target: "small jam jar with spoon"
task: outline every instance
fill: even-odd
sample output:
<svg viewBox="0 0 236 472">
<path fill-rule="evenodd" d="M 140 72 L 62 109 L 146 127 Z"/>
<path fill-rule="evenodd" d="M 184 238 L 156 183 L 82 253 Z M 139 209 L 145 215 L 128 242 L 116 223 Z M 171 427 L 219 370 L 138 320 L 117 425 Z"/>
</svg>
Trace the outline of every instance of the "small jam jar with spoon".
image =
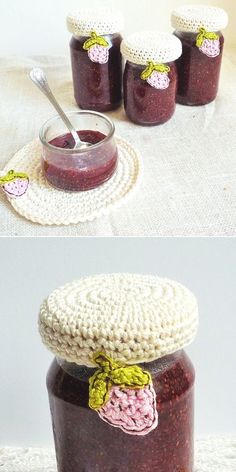
<svg viewBox="0 0 236 472">
<path fill-rule="evenodd" d="M 101 112 L 112 110 L 117 108 L 121 105 L 122 95 L 122 57 L 120 51 L 120 46 L 122 38 L 120 32 L 123 28 L 123 15 L 118 11 L 110 9 L 101 8 L 97 9 L 83 9 L 67 16 L 67 26 L 72 36 L 70 43 L 71 59 L 75 100 L 80 108 L 93 110 Z"/>
<path fill-rule="evenodd" d="M 68 191 L 77 191 L 93 189 L 105 182 L 112 176 L 116 168 L 118 156 L 118 152 L 114 136 L 115 129 L 113 124 L 110 120 L 100 113 L 89 111 L 71 112 L 66 114 L 62 109 L 53 94 L 43 70 L 36 67 L 30 71 L 30 78 L 39 89 L 49 100 L 58 113 L 58 116 L 47 121 L 40 131 L 40 138 L 42 145 L 42 166 L 45 177 L 50 184 L 57 188 Z"/>
<path fill-rule="evenodd" d="M 89 190 L 97 187 L 111 178 L 115 171 L 118 159 L 118 151 L 114 136 L 114 126 L 110 119 L 99 113 L 95 112 L 85 111 L 75 112 L 73 111 L 66 114 L 76 130 L 81 140 L 91 144 L 89 147 L 74 149 L 75 143 L 73 137 L 68 131 L 60 117 L 57 116 L 47 121 L 41 129 L 40 134 L 40 138 L 42 145 L 42 164 L 43 172 L 48 182 L 53 186 L 60 189 L 68 191 L 80 191 Z"/>
<path fill-rule="evenodd" d="M 176 8 L 172 13 L 171 22 L 174 29 L 175 27 L 174 35 L 182 41 L 183 53 L 177 61 L 178 81 L 177 98 L 177 102 L 184 105 L 204 105 L 213 101 L 217 95 L 224 42 L 224 38 L 221 32 L 227 25 L 228 21 L 227 13 L 221 8 L 211 6 L 199 5 L 185 5 Z"/>
<path fill-rule="evenodd" d="M 168 33 L 151 32 L 150 31 L 133 34 L 124 39 L 121 45 L 121 50 L 126 62 L 124 77 L 124 104 L 126 113 L 129 119 L 134 122 L 141 125 L 155 125 L 163 123 L 169 120 L 175 111 L 175 102 L 177 82 L 177 75 L 175 63 L 176 59 L 181 55 L 182 49 L 181 43 L 179 39 Z"/>
</svg>

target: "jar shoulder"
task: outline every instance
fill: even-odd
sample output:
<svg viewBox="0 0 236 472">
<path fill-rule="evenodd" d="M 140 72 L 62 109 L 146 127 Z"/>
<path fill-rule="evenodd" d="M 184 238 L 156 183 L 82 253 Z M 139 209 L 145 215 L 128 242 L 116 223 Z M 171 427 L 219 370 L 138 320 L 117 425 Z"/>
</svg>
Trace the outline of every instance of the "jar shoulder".
<svg viewBox="0 0 236 472">
<path fill-rule="evenodd" d="M 182 42 L 183 43 L 188 44 L 194 46 L 196 45 L 196 40 L 199 33 L 188 32 L 178 31 L 180 30 L 175 30 L 173 33 L 175 36 L 179 38 Z M 217 31 L 216 34 L 218 35 L 221 46 L 224 42 L 224 37 L 221 31 Z"/>
<path fill-rule="evenodd" d="M 195 374 L 194 368 L 189 358 L 185 352 L 182 350 L 147 364 L 142 364 L 142 369 L 150 371 L 153 381 L 153 385 L 160 402 L 165 402 L 181 396 L 193 386 Z M 88 379 L 97 370 L 66 363 L 55 358 L 48 371 L 47 380 L 47 386 L 49 393 L 68 402 L 86 407 L 88 406 L 89 386 Z"/>
<path fill-rule="evenodd" d="M 84 51 L 83 46 L 88 37 L 83 36 L 77 37 L 72 36 L 70 41 L 70 45 L 71 49 L 77 50 L 80 51 Z M 103 35 L 104 38 L 110 43 L 111 47 L 116 48 L 120 48 L 120 45 L 123 38 L 122 37 L 120 33 L 114 33 L 116 34 Z"/>
</svg>

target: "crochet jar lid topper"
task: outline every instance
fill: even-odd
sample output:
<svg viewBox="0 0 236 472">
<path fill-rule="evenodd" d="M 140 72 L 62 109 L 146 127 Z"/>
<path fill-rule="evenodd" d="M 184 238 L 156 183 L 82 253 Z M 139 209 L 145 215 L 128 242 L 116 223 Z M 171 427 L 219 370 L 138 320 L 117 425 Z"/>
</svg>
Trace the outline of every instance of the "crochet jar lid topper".
<svg viewBox="0 0 236 472">
<path fill-rule="evenodd" d="M 130 274 L 111 274 L 107 275 L 99 275 L 80 279 L 55 290 L 42 304 L 39 317 L 39 330 L 44 343 L 55 355 L 68 361 L 87 366 L 94 366 L 94 357 L 98 352 L 102 352 L 114 359 L 129 365 L 144 362 L 149 362 L 176 351 L 189 344 L 193 339 L 196 333 L 198 321 L 198 311 L 196 298 L 188 289 L 176 282 L 154 276 Z"/>
<path fill-rule="evenodd" d="M 124 24 L 124 19 L 123 15 L 119 10 L 106 8 L 101 8 L 95 9 L 90 8 L 86 9 L 80 9 L 73 13 L 68 14 L 67 19 L 67 25 L 68 29 L 75 37 L 82 36 L 90 36 L 92 32 L 96 32 L 96 34 L 100 35 L 104 35 L 118 33 L 123 30 Z"/>
<path fill-rule="evenodd" d="M 171 17 L 171 21 L 172 27 L 180 31 L 187 32 L 199 32 L 200 28 L 205 28 L 209 32 L 215 32 L 219 31 L 223 29 L 227 26 L 228 22 L 228 15 L 224 9 L 212 6 L 200 5 L 183 5 L 173 10 Z"/>
<path fill-rule="evenodd" d="M 133 33 L 123 40 L 121 44 L 121 52 L 125 59 L 135 64 L 146 65 L 150 62 L 156 64 L 167 63 L 175 60 L 181 56 L 182 52 L 182 46 L 180 40 L 172 34 L 152 31 Z"/>
</svg>

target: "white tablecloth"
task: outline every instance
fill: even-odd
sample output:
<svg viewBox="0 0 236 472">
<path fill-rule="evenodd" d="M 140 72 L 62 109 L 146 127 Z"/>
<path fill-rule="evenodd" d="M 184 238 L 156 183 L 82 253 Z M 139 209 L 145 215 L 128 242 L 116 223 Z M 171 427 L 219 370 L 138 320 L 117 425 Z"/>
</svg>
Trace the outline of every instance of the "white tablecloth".
<svg viewBox="0 0 236 472">
<path fill-rule="evenodd" d="M 122 109 L 109 114 L 115 122 L 117 133 L 141 150 L 144 163 L 144 175 L 139 190 L 125 205 L 112 211 L 110 215 L 90 222 L 68 227 L 44 227 L 30 222 L 17 215 L 1 193 L 0 200 L 0 235 L 21 236 L 116 236 L 195 236 L 236 235 L 236 51 L 230 50 L 225 53 L 221 78 L 220 92 L 216 101 L 204 107 L 191 107 L 177 106 L 175 116 L 163 126 L 147 128 L 136 126 L 128 121 Z M 30 81 L 27 76 L 30 69 L 36 65 L 43 67 L 47 73 L 54 92 L 64 109 L 76 109 L 73 94 L 69 58 L 59 57 L 38 57 L 36 58 L 19 58 L 1 59 L 0 64 L 0 121 L 1 143 L 0 165 L 4 165 L 16 151 L 38 135 L 39 128 L 54 112 L 51 106 Z"/>
<path fill-rule="evenodd" d="M 195 463 L 194 472 L 235 472 L 236 468 L 236 437 L 208 437 L 208 438 L 197 439 L 195 450 Z M 1 472 L 57 472 L 54 450 L 50 449 L 26 448 L 0 448 L 0 468 Z"/>
</svg>

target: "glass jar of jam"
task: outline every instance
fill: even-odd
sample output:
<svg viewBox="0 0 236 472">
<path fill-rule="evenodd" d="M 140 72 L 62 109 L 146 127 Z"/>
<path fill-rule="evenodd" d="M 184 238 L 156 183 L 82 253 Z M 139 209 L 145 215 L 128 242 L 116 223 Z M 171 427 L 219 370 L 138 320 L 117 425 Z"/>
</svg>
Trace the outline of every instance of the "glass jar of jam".
<svg viewBox="0 0 236 472">
<path fill-rule="evenodd" d="M 198 318 L 196 299 L 190 291 L 178 283 L 153 276 L 130 274 L 108 274 L 84 278 L 68 284 L 54 291 L 42 305 L 39 318 L 39 329 L 43 342 L 56 356 L 48 372 L 47 383 L 58 467 L 58 472 L 144 472 L 159 470 L 157 472 L 193 472 L 193 408 L 194 368 L 182 348 L 191 342 L 196 333 Z"/>
<path fill-rule="evenodd" d="M 224 40 L 221 30 L 227 26 L 228 18 L 227 14 L 223 9 L 211 6 L 197 5 L 188 5 L 176 8 L 172 13 L 172 26 L 175 28 L 174 35 L 180 39 L 182 43 L 183 51 L 182 55 L 177 61 L 178 80 L 177 99 L 178 103 L 186 105 L 204 105 L 211 102 L 216 98 L 218 90 Z"/>
<path fill-rule="evenodd" d="M 123 17 L 120 12 L 102 8 L 97 10 L 88 9 L 79 11 L 76 15 L 68 15 L 67 20 L 68 29 L 72 34 L 72 38 L 70 42 L 70 46 L 72 70 L 75 100 L 80 108 L 94 110 L 103 112 L 116 109 L 121 105 L 122 95 L 122 57 L 120 51 L 120 46 L 122 39 L 120 32 L 123 28 Z"/>
<path fill-rule="evenodd" d="M 175 61 L 181 54 L 182 48 L 180 40 L 168 33 L 146 32 L 132 34 L 121 43 L 121 51 L 126 61 L 124 76 L 124 104 L 126 113 L 129 119 L 137 124 L 144 125 L 156 125 L 161 124 L 169 120 L 172 116 L 175 110 L 175 102 L 177 83 L 177 75 Z"/>
<path fill-rule="evenodd" d="M 73 112 L 67 113 L 69 119 L 76 129 L 81 140 L 91 144 L 91 146 L 80 149 L 74 149 L 75 142 L 72 136 L 68 131 L 61 119 L 57 116 L 47 121 L 40 130 L 40 138 L 42 146 L 42 167 L 43 173 L 48 182 L 54 187 L 67 191 L 83 191 L 95 188 L 102 184 L 111 178 L 116 169 L 118 157 L 118 152 L 114 134 L 115 129 L 114 125 L 110 119 L 100 113 L 87 111 Z"/>
</svg>

